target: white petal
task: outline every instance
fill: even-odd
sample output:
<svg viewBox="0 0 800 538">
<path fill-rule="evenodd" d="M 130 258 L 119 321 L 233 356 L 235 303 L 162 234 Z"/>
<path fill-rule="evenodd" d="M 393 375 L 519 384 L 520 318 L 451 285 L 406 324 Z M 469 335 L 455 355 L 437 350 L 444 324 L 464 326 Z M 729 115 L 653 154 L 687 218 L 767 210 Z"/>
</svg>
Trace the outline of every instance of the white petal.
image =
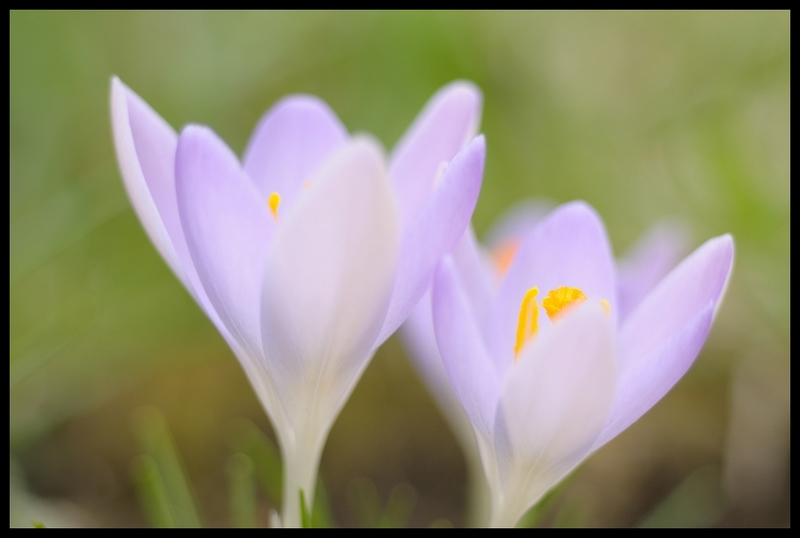
<svg viewBox="0 0 800 538">
<path fill-rule="evenodd" d="M 140 143 L 148 155 L 147 161 L 152 164 L 151 182 L 154 188 L 164 185 L 163 192 L 167 195 L 172 188 L 172 208 L 166 208 L 168 213 L 173 213 L 177 222 L 177 206 L 174 201 L 174 157 L 178 137 L 174 130 L 138 96 L 115 76 L 111 82 L 111 115 L 116 153 L 125 188 L 137 214 L 149 237 L 169 266 L 191 293 L 193 289 L 185 273 L 169 235 L 164 219 L 159 210 L 144 172 L 134 135 L 129 106 L 129 100 L 134 101 L 137 107 L 140 129 Z M 169 202 L 165 195 L 165 205 Z"/>
<path fill-rule="evenodd" d="M 553 329 L 526 347 L 516 363 L 509 371 L 498 412 L 495 439 L 507 510 L 519 510 L 519 516 L 559 480 L 587 456 L 605 421 L 614 396 L 617 371 L 612 324 L 598 305 L 586 304 L 555 325 Z"/>
<path fill-rule="evenodd" d="M 386 171 L 380 148 L 371 140 L 356 138 L 336 154 L 312 180 L 312 186 L 298 201 L 295 210 L 279 225 L 268 255 L 262 303 L 262 334 L 265 353 L 288 414 L 318 412 L 326 414 L 313 420 L 321 423 L 332 421 L 371 357 L 373 345 L 386 313 L 393 283 L 399 246 L 399 221 L 397 204 Z"/>
</svg>

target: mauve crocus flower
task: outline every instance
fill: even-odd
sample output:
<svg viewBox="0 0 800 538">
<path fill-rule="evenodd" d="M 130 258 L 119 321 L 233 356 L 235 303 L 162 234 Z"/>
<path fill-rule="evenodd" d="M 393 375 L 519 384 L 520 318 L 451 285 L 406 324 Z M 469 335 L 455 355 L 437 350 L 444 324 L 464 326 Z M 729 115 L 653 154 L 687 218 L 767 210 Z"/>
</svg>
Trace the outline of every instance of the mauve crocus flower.
<svg viewBox="0 0 800 538">
<path fill-rule="evenodd" d="M 478 256 L 457 252 L 444 258 L 435 275 L 432 297 L 432 316 L 437 344 L 448 379 L 474 430 L 492 498 L 492 526 L 512 526 L 538 499 L 579 463 L 638 419 L 669 391 L 688 369 L 703 345 L 729 279 L 733 258 L 733 242 L 728 234 L 708 241 L 673 269 L 638 302 L 624 319 L 620 314 L 617 272 L 602 221 L 588 205 L 578 201 L 557 208 L 525 237 L 498 285 Z"/>
<path fill-rule="evenodd" d="M 484 137 L 475 137 L 482 98 L 476 88 L 468 83 L 456 82 L 438 91 L 403 138 L 386 166 L 381 147 L 367 136 L 351 137 L 325 102 L 311 96 L 290 96 L 277 103 L 258 124 L 241 161 L 209 128 L 189 124 L 179 135 L 134 92 L 114 77 L 111 86 L 111 111 L 115 146 L 124 183 L 139 218 L 155 246 L 234 351 L 274 425 L 284 460 L 284 526 L 300 525 L 299 491 L 303 491 L 310 508 L 320 455 L 331 426 L 377 347 L 399 326 L 428 287 L 441 255 L 455 248 L 469 222 L 480 189 L 485 151 Z"/>
<path fill-rule="evenodd" d="M 470 492 L 469 512 L 473 524 L 478 525 L 488 522 L 491 500 L 472 426 L 448 380 L 435 338 L 431 308 L 431 294 L 429 289 L 400 328 L 399 333 L 415 367 L 434 398 L 460 444 L 467 463 Z M 456 266 L 466 268 L 483 265 L 484 278 L 474 274 L 470 284 L 474 292 L 483 288 L 483 296 L 491 296 L 493 285 L 499 282 L 523 240 L 547 215 L 553 207 L 544 200 L 525 200 L 506 211 L 487 234 L 487 249 L 478 244 L 470 226 L 452 255 Z M 617 295 L 620 304 L 618 317 L 623 318 L 678 262 L 685 251 L 686 233 L 682 225 L 672 220 L 665 220 L 651 227 L 617 263 Z"/>
</svg>

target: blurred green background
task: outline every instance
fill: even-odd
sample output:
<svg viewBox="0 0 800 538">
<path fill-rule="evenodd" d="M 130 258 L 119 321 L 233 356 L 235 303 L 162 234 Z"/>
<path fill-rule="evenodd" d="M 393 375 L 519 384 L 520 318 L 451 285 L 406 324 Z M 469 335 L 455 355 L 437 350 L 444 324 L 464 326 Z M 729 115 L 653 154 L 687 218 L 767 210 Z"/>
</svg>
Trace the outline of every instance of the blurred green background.
<svg viewBox="0 0 800 538">
<path fill-rule="evenodd" d="M 371 131 L 390 149 L 431 94 L 457 77 L 474 81 L 485 93 L 482 129 L 488 142 L 486 173 L 473 224 L 480 235 L 513 202 L 536 195 L 559 203 L 580 197 L 595 206 L 606 222 L 615 251 L 621 254 L 647 227 L 665 216 L 682 218 L 692 231 L 692 249 L 711 236 L 732 232 L 737 247 L 733 280 L 708 342 L 689 374 L 649 413 L 583 465 L 560 493 L 554 513 L 543 525 L 608 525 L 789 526 L 789 254 L 790 16 L 788 12 L 684 13 L 469 13 L 174 13 L 10 12 L 10 395 L 11 525 L 146 525 L 130 469 L 142 446 L 135 438 L 134 417 L 143 405 L 163 411 L 185 466 L 204 525 L 230 525 L 226 471 L 233 425 L 245 417 L 272 437 L 270 426 L 234 356 L 150 244 L 126 197 L 113 153 L 109 114 L 109 80 L 115 73 L 177 129 L 188 122 L 208 124 L 240 155 L 256 121 L 281 96 L 294 92 L 314 93 L 328 102 L 351 131 Z M 377 354 L 332 431 L 320 465 L 334 518 L 345 527 L 360 523 L 352 494 L 368 485 L 383 503 L 398 484 L 407 484 L 418 499 L 408 523 L 424 527 L 440 517 L 457 526 L 465 524 L 465 468 L 457 445 L 394 336 Z M 259 524 L 267 525 L 267 501 L 259 497 Z"/>
</svg>

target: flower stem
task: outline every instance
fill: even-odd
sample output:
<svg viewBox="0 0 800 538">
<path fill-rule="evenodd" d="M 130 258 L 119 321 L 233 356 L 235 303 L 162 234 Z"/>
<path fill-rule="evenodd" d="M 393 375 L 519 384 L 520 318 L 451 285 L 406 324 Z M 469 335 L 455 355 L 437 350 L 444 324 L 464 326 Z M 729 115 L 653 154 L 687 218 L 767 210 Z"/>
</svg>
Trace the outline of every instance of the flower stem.
<svg viewBox="0 0 800 538">
<path fill-rule="evenodd" d="M 494 528 L 514 528 L 522 515 L 517 511 L 512 511 L 505 509 L 507 507 L 501 507 L 495 506 L 493 510 L 490 522 L 489 527 Z"/>
<path fill-rule="evenodd" d="M 298 441 L 282 449 L 284 465 L 283 500 L 282 523 L 284 527 L 302 527 L 302 517 L 300 503 L 300 491 L 303 491 L 307 509 L 310 515 L 313 508 L 314 496 L 319 463 L 324 442 L 311 436 L 302 436 Z"/>
<path fill-rule="evenodd" d="M 479 455 L 475 447 L 470 447 L 474 449 L 465 453 L 465 457 L 467 464 L 467 484 L 468 488 L 467 509 L 467 526 L 475 528 L 481 528 L 486 527 L 490 520 L 491 504 L 491 492 L 483 468 Z"/>
</svg>

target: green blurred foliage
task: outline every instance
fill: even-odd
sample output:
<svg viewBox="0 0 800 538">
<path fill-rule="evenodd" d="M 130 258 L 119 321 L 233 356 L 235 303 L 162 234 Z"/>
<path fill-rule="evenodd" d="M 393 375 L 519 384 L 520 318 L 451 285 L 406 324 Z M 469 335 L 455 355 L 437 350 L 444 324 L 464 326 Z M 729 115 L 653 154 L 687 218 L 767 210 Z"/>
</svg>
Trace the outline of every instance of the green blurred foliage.
<svg viewBox="0 0 800 538">
<path fill-rule="evenodd" d="M 257 526 L 257 510 L 256 487 L 253 462 L 249 457 L 241 453 L 236 453 L 230 457 L 227 465 L 230 482 L 230 506 L 232 527 L 241 528 L 253 528 Z"/>
<path fill-rule="evenodd" d="M 713 235 L 732 232 L 737 248 L 734 275 L 709 342 L 689 375 L 652 412 L 592 458 L 564 490 L 565 501 L 580 505 L 592 525 L 634 525 L 650 513 L 670 514 L 652 511 L 706 464 L 722 468 L 719 489 L 727 508 L 720 525 L 788 525 L 789 277 L 789 12 L 422 12 L 13 12 L 10 22 L 10 449 L 29 480 L 15 490 L 78 508 L 96 525 L 144 525 L 128 470 L 136 451 L 129 416 L 143 403 L 164 409 L 197 491 L 204 522 L 229 525 L 226 468 L 230 422 L 244 416 L 268 431 L 269 425 L 231 353 L 149 243 L 125 196 L 112 148 L 108 103 L 110 76 L 117 75 L 177 129 L 189 122 L 209 124 L 239 154 L 259 117 L 281 96 L 294 92 L 317 94 L 328 102 L 351 131 L 371 131 L 390 149 L 434 90 L 457 77 L 474 81 L 485 93 L 482 129 L 488 142 L 486 173 L 474 220 L 479 236 L 511 203 L 533 196 L 561 202 L 580 197 L 599 209 L 618 254 L 660 217 L 682 217 L 694 233 L 694 247 Z M 385 499 L 396 484 L 410 483 L 420 497 L 410 523 L 424 526 L 435 520 L 463 524 L 464 473 L 457 447 L 393 339 L 379 352 L 333 430 L 321 464 L 333 510 L 342 525 L 354 524 L 344 493 L 355 476 L 369 476 Z"/>
<path fill-rule="evenodd" d="M 720 487 L 720 480 L 719 471 L 713 467 L 707 466 L 699 469 L 688 476 L 660 503 L 637 525 L 642 528 L 701 528 L 712 527 L 719 523 L 725 512 L 722 492 L 717 491 Z"/>
<path fill-rule="evenodd" d="M 142 454 L 134 461 L 132 471 L 138 486 L 141 501 L 152 525 L 156 527 L 184 527 L 195 528 L 202 527 L 191 486 L 165 417 L 156 408 L 143 408 L 137 411 L 134 426 Z"/>
</svg>

